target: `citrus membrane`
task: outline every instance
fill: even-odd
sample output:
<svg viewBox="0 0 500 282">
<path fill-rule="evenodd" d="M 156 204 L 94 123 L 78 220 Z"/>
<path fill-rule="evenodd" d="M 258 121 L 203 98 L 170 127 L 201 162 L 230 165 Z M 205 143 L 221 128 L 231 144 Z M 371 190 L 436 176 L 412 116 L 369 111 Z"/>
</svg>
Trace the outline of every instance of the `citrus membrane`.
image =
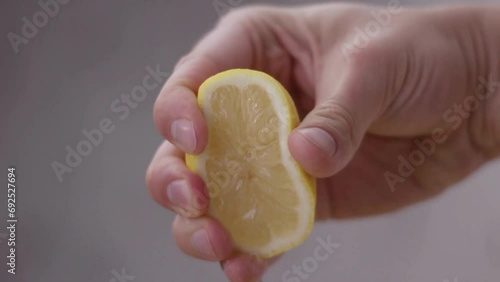
<svg viewBox="0 0 500 282">
<path fill-rule="evenodd" d="M 316 188 L 314 179 L 305 173 L 290 155 L 287 144 L 288 135 L 299 122 L 298 115 L 291 97 L 282 85 L 269 75 L 258 71 L 243 69 L 233 69 L 212 76 L 200 86 L 197 99 L 208 127 L 208 145 L 200 155 L 186 155 L 186 162 L 189 168 L 199 174 L 206 183 L 210 196 L 209 215 L 218 220 L 229 232 L 236 248 L 246 253 L 265 258 L 273 256 L 288 250 L 300 244 L 310 233 L 314 221 Z"/>
</svg>

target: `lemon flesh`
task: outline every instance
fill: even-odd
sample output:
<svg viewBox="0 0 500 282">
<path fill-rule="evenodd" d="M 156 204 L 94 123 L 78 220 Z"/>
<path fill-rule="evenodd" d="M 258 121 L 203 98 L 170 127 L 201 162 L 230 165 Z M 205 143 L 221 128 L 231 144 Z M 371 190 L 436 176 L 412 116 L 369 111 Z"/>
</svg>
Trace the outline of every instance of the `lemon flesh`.
<svg viewBox="0 0 500 282">
<path fill-rule="evenodd" d="M 289 134 L 299 121 L 296 109 L 287 91 L 274 79 L 267 74 L 252 70 L 236 69 L 220 73 L 206 80 L 199 89 L 198 102 L 203 113 L 208 127 L 208 145 L 202 154 L 196 156 L 186 155 L 187 165 L 204 179 L 210 195 L 209 214 L 220 222 L 229 232 L 236 248 L 244 252 L 261 257 L 270 257 L 288 250 L 300 244 L 309 234 L 313 224 L 315 207 L 315 184 L 313 179 L 302 171 L 290 155 L 287 145 L 287 139 Z"/>
</svg>

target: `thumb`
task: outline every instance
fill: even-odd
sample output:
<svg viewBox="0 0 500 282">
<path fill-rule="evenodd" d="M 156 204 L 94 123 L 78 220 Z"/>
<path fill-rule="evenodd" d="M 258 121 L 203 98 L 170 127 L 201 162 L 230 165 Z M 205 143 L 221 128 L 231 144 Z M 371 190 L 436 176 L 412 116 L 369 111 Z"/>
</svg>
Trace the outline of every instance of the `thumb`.
<svg viewBox="0 0 500 282">
<path fill-rule="evenodd" d="M 383 82 L 389 79 L 366 72 L 366 66 L 358 68 L 353 68 L 342 77 L 335 79 L 339 82 L 332 88 L 331 77 L 323 79 L 324 83 L 318 85 L 315 107 L 305 118 L 302 122 L 289 136 L 288 143 L 290 153 L 304 170 L 314 177 L 330 177 L 342 169 L 350 162 L 361 143 L 366 132 L 370 126 L 380 114 L 383 109 L 385 97 L 388 93 L 387 85 Z"/>
</svg>

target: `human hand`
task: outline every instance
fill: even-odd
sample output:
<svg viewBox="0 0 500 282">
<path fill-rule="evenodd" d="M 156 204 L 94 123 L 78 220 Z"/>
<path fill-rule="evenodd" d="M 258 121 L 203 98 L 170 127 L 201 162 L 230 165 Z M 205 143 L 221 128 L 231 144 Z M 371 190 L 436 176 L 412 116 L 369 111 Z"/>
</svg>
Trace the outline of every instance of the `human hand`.
<svg viewBox="0 0 500 282">
<path fill-rule="evenodd" d="M 287 9 L 261 7 L 242 9 L 229 14 L 179 62 L 155 103 L 154 118 L 158 129 L 167 140 L 160 146 L 147 172 L 147 184 L 152 197 L 160 204 L 178 214 L 173 225 L 173 233 L 180 248 L 188 255 L 210 261 L 222 261 L 226 275 L 232 281 L 254 281 L 263 274 L 271 261 L 259 261 L 233 250 L 230 236 L 217 221 L 205 215 L 210 200 L 202 179 L 185 166 L 184 153 L 201 153 L 207 144 L 207 129 L 196 100 L 197 89 L 205 79 L 219 72 L 234 68 L 248 68 L 263 71 L 278 79 L 289 91 L 303 120 L 291 134 L 288 141 L 291 154 L 308 173 L 318 178 L 317 205 L 317 219 L 358 217 L 390 212 L 436 195 L 500 153 L 500 112 L 495 110 L 500 106 L 499 60 L 496 54 L 500 47 L 499 23 L 494 24 L 498 8 L 464 7 L 402 10 L 396 13 L 384 14 L 387 25 L 371 35 L 364 34 L 368 44 L 361 43 L 358 28 L 364 31 L 375 18 L 371 11 L 379 11 L 376 7 L 336 4 Z M 402 159 L 409 161 L 401 174 Z"/>
</svg>

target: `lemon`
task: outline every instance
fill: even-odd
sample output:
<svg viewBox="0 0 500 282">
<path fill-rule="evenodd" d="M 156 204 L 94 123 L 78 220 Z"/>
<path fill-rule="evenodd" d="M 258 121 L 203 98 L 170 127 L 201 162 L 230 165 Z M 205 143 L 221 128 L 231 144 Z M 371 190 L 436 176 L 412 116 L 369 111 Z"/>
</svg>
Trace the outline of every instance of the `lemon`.
<svg viewBox="0 0 500 282">
<path fill-rule="evenodd" d="M 208 127 L 208 145 L 200 155 L 186 155 L 186 162 L 189 168 L 199 174 L 207 185 L 210 197 L 209 215 L 218 220 L 229 232 L 236 248 L 243 252 L 264 258 L 270 257 L 286 251 L 298 245 L 309 235 L 314 222 L 316 188 L 314 179 L 305 173 L 294 160 L 288 150 L 287 139 L 292 129 L 298 125 L 299 119 L 293 101 L 283 86 L 271 76 L 258 71 L 243 69 L 233 69 L 212 76 L 200 86 L 197 99 Z"/>
</svg>

